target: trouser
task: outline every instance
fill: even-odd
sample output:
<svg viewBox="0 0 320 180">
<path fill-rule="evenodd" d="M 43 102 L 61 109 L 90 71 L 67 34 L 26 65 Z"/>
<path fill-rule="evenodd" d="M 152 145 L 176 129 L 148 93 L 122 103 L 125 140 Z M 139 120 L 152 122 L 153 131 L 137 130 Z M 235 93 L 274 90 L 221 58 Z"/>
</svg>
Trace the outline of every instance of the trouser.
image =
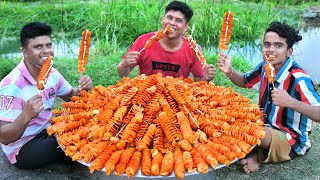
<svg viewBox="0 0 320 180">
<path fill-rule="evenodd" d="M 274 129 L 270 127 L 271 136 L 272 136 L 269 150 L 268 151 L 262 150 L 264 149 L 259 148 L 258 153 L 258 160 L 262 163 L 277 162 L 281 162 L 291 160 L 298 156 L 297 155 L 291 147 L 284 133 L 279 130 Z"/>
<path fill-rule="evenodd" d="M 53 136 L 49 136 L 46 131 L 46 129 L 44 129 L 31 140 L 22 147 L 19 152 L 16 156 L 17 161 L 14 165 L 19 168 L 24 169 L 32 169 L 39 168 L 45 165 L 53 162 L 62 161 L 71 161 L 71 158 L 67 157 L 64 153 L 62 149 L 59 147 L 55 137 Z"/>
</svg>

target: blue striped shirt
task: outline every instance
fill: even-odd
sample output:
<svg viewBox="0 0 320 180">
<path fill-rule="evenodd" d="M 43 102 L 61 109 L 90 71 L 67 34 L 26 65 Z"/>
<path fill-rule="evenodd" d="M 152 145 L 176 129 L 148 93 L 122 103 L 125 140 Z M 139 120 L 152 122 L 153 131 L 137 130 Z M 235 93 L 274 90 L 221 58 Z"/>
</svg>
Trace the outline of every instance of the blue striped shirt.
<svg viewBox="0 0 320 180">
<path fill-rule="evenodd" d="M 277 106 L 272 102 L 271 95 L 271 89 L 272 85 L 268 83 L 264 70 L 264 66 L 265 62 L 263 61 L 254 69 L 244 74 L 246 87 L 260 90 L 259 99 L 259 105 L 263 108 L 266 115 L 265 123 L 269 124 L 270 126 L 283 132 L 286 136 L 293 150 L 299 155 L 304 155 L 308 151 L 311 146 L 311 142 L 308 135 L 311 133 L 312 120 L 290 108 L 286 108 Z M 314 87 L 312 80 L 300 66 L 294 61 L 293 62 L 289 57 L 285 63 L 276 75 L 275 88 L 285 90 L 294 98 L 305 103 L 315 106 L 320 106 L 320 98 Z"/>
</svg>

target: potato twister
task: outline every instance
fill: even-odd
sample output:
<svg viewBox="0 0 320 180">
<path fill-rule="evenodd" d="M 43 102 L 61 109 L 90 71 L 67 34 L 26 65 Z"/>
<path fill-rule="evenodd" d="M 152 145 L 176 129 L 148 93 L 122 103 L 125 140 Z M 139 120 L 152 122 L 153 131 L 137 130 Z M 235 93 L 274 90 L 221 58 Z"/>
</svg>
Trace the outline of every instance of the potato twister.
<svg viewBox="0 0 320 180">
<path fill-rule="evenodd" d="M 142 152 L 138 151 L 135 151 L 127 166 L 126 171 L 125 171 L 129 178 L 130 177 L 134 177 L 138 170 L 142 155 Z"/>
<path fill-rule="evenodd" d="M 136 136 L 136 134 L 139 130 L 139 127 L 142 121 L 143 115 L 141 112 L 137 112 L 135 116 L 136 117 L 133 117 L 129 123 L 123 131 L 123 132 L 120 137 L 121 137 L 120 141 L 117 143 L 117 147 L 118 149 L 122 149 L 124 148 L 126 143 L 128 143 L 133 142 Z"/>
<path fill-rule="evenodd" d="M 195 172 L 195 168 L 193 167 L 195 167 L 192 157 L 191 153 L 187 151 L 184 151 L 183 154 L 183 161 L 185 169 L 186 170 L 190 173 L 194 173 Z"/>
<path fill-rule="evenodd" d="M 79 54 L 78 59 L 78 72 L 82 74 L 85 72 L 87 63 L 88 63 L 89 52 L 90 46 L 90 38 L 91 32 L 88 30 L 84 30 L 82 33 L 82 38 L 80 46 Z"/>
<path fill-rule="evenodd" d="M 201 64 L 203 68 L 207 65 L 206 60 L 196 43 L 192 36 L 191 35 L 186 33 L 185 37 L 190 46 L 191 49 L 194 54 Z"/>
<path fill-rule="evenodd" d="M 174 152 L 174 172 L 176 176 L 176 177 L 181 179 L 184 178 L 185 174 L 185 170 L 183 160 L 183 154 L 180 148 L 178 147 L 177 146 Z"/>
<path fill-rule="evenodd" d="M 121 155 L 119 162 L 115 167 L 115 170 L 119 175 L 124 173 L 126 169 L 127 165 L 129 162 L 135 151 L 135 149 L 133 148 L 127 148 L 129 149 L 125 149 Z"/>
<path fill-rule="evenodd" d="M 201 143 L 197 143 L 196 145 L 195 143 L 195 147 L 197 150 L 201 155 L 201 156 L 207 163 L 209 165 L 214 169 L 216 169 L 216 168 L 218 164 L 218 162 L 216 158 L 217 158 L 213 153 L 211 149 L 206 145 Z"/>
<path fill-rule="evenodd" d="M 193 144 L 197 142 L 197 140 L 191 128 L 190 123 L 188 119 L 184 114 L 184 113 L 180 111 L 176 114 L 177 116 L 180 127 L 180 129 L 182 133 L 184 139 L 188 141 Z"/>
<path fill-rule="evenodd" d="M 200 152 L 195 149 L 194 148 L 191 152 L 191 154 L 196 168 L 197 166 L 197 171 L 203 173 L 207 173 L 209 169 L 208 165 L 201 155 Z"/>
<path fill-rule="evenodd" d="M 141 171 L 144 175 L 149 176 L 151 175 L 151 170 L 152 160 L 151 153 L 150 149 L 144 149 L 142 155 L 141 167 Z"/>
<path fill-rule="evenodd" d="M 140 50 L 140 52 L 141 52 L 146 49 L 150 47 L 154 42 L 158 41 L 164 37 L 162 36 L 169 34 L 173 31 L 171 27 L 167 26 L 165 27 L 160 30 L 148 40 L 143 48 L 143 49 Z"/>
<path fill-rule="evenodd" d="M 168 151 L 164 156 L 162 162 L 160 170 L 160 175 L 165 176 L 167 176 L 171 174 L 174 168 L 174 156 L 172 152 L 170 151 Z"/>
<path fill-rule="evenodd" d="M 149 126 L 147 132 L 145 134 L 142 139 L 139 143 L 136 148 L 137 148 L 138 151 L 141 151 L 148 148 L 151 143 L 153 138 L 155 134 L 157 129 L 156 126 L 157 125 L 152 124 L 150 125 Z"/>
<path fill-rule="evenodd" d="M 166 151 L 164 144 L 165 137 L 164 136 L 163 130 L 161 129 L 159 117 L 158 115 L 157 118 L 152 122 L 156 125 L 157 129 L 155 135 L 153 139 L 153 148 L 158 150 L 163 153 L 167 152 Z"/>
<path fill-rule="evenodd" d="M 270 84 L 274 84 L 274 83 L 276 76 L 275 69 L 273 65 L 271 63 L 267 62 L 264 66 L 264 70 L 267 77 L 268 83 Z"/>
<path fill-rule="evenodd" d="M 116 165 L 119 161 L 124 150 L 121 150 L 114 152 L 111 156 L 109 160 L 106 162 L 105 167 L 105 171 L 106 175 L 110 175 L 110 174 L 114 169 Z"/>
<path fill-rule="evenodd" d="M 93 161 L 89 167 L 90 173 L 93 173 L 94 171 L 101 170 L 104 166 L 105 164 L 111 156 L 112 153 L 116 151 L 116 147 L 113 145 L 111 146 L 110 146 L 105 150 Z"/>
<path fill-rule="evenodd" d="M 162 164 L 163 158 L 163 153 L 160 152 L 156 149 L 152 149 L 151 152 L 152 156 L 151 169 L 151 174 L 154 176 L 158 176 L 160 172 L 161 162 Z"/>
<path fill-rule="evenodd" d="M 219 49 L 222 50 L 226 50 L 228 49 L 228 45 L 231 38 L 233 22 L 234 13 L 230 11 L 224 13 L 224 17 L 222 26 L 219 41 Z"/>
<path fill-rule="evenodd" d="M 264 70 L 267 77 L 268 83 L 273 85 L 273 89 L 274 87 L 274 83 L 276 78 L 276 74 L 274 66 L 270 63 L 270 61 L 274 61 L 275 60 L 275 56 L 272 55 L 267 52 L 263 52 L 263 56 L 265 57 L 265 62 L 266 62 L 264 66 Z"/>
<path fill-rule="evenodd" d="M 135 176 L 141 163 L 141 171 L 145 176 L 170 175 L 174 170 L 176 177 L 183 178 L 185 172 L 194 173 L 196 168 L 200 173 L 207 173 L 210 166 L 214 168 L 218 167 L 218 163 L 227 165 L 238 158 L 243 158 L 252 150 L 252 146 L 257 145 L 265 135 L 262 118 L 263 114 L 261 109 L 256 105 L 250 104 L 250 99 L 238 94 L 231 89 L 205 82 L 194 82 L 189 78 L 185 79 L 168 77 L 163 78 L 161 74 L 147 76 L 141 75 L 133 79 L 127 77 L 113 86 L 105 87 L 99 85 L 88 91 L 81 91 L 79 96 L 72 97 L 70 102 L 60 104 L 62 108 L 53 110 L 55 116 L 50 120 L 52 124 L 47 129 L 48 134 L 57 136 L 57 141 L 67 156 L 71 156 L 73 161 L 80 161 L 91 163 L 89 169 L 91 173 L 98 170 L 105 171 L 106 175 L 113 173 L 120 174 L 126 173 L 130 177 Z"/>
<path fill-rule="evenodd" d="M 49 76 L 52 69 L 52 63 L 53 65 L 52 61 L 53 57 L 51 56 L 49 56 L 44 60 L 39 73 L 37 80 L 37 88 L 41 91 L 43 90 Z"/>
</svg>

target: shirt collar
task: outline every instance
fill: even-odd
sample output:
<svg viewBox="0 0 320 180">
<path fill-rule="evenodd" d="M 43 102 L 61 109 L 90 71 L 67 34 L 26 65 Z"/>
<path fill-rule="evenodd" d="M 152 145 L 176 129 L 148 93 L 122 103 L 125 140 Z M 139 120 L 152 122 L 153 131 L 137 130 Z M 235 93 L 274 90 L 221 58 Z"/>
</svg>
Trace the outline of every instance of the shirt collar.
<svg viewBox="0 0 320 180">
<path fill-rule="evenodd" d="M 293 62 L 290 57 L 289 57 L 281 68 L 278 72 L 276 76 L 276 80 L 280 85 L 283 82 L 290 72 L 289 71 L 289 70 L 291 67 L 293 63 Z"/>
<path fill-rule="evenodd" d="M 23 58 L 22 60 L 19 64 L 18 66 L 22 76 L 32 84 L 35 85 L 37 84 L 36 81 L 31 75 L 25 64 Z"/>
</svg>

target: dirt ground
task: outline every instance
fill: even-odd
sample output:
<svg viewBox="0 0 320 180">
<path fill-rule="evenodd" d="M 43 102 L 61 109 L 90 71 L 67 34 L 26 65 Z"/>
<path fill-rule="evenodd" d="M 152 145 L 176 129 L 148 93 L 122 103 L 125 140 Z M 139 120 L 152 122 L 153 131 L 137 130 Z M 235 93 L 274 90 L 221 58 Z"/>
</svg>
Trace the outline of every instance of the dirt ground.
<svg viewBox="0 0 320 180">
<path fill-rule="evenodd" d="M 91 180 L 98 180 L 101 172 L 97 172 L 90 175 L 89 169 L 85 166 L 79 163 L 72 167 L 68 165 L 61 163 L 57 163 L 51 164 L 45 167 L 40 169 L 30 170 L 24 170 L 17 168 L 10 163 L 5 156 L 4 152 L 0 148 L 0 179 L 3 180 L 40 180 L 50 179 L 61 180 L 78 180 L 82 179 Z"/>
<path fill-rule="evenodd" d="M 40 169 L 30 170 L 24 170 L 17 168 L 9 163 L 9 162 L 5 156 L 4 152 L 0 149 L 0 180 L 45 180 L 49 179 L 60 180 L 83 180 L 81 179 L 90 180 L 96 180 L 100 179 L 107 180 L 127 180 L 128 178 L 123 176 L 121 177 L 114 176 L 112 175 L 107 177 L 104 172 L 101 171 L 90 174 L 89 169 L 85 166 L 79 163 L 75 163 L 75 166 L 72 167 L 69 165 L 61 163 L 57 163 L 49 165 Z M 215 172 L 210 173 L 197 176 L 187 176 L 183 179 L 188 180 L 211 180 L 215 179 L 213 174 L 211 174 Z M 152 178 L 152 180 L 158 180 L 167 179 L 173 180 L 177 178 Z M 137 179 L 144 180 L 140 178 L 131 178 L 132 180 Z"/>
</svg>

